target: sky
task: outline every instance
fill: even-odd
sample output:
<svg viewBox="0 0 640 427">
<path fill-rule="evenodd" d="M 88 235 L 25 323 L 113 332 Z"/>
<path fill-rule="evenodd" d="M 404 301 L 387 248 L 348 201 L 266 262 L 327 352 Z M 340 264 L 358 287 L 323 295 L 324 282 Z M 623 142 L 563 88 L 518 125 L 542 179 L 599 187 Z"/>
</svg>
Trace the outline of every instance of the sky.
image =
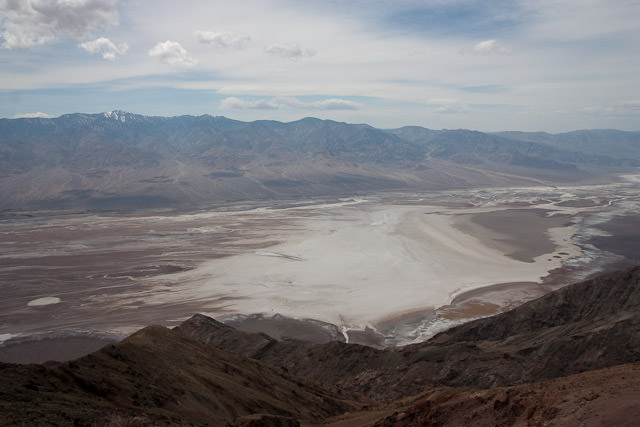
<svg viewBox="0 0 640 427">
<path fill-rule="evenodd" d="M 223 1 L 183 0 L 0 0 L 0 118 L 53 117 L 73 112 L 94 113 L 118 110 L 147 115 L 167 116 L 208 114 L 246 121 L 268 119 L 288 122 L 310 116 L 389 129 L 412 124 L 434 129 L 512 130 L 561 132 L 579 129 L 609 128 L 640 131 L 640 0 L 374 0 L 255 0 Z"/>
</svg>

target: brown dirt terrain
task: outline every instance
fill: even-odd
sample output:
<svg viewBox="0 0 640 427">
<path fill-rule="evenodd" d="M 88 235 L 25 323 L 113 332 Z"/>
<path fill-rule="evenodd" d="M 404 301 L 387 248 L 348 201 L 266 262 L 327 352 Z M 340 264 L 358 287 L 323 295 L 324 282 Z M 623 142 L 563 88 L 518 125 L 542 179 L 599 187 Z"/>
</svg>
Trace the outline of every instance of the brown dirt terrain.
<svg viewBox="0 0 640 427">
<path fill-rule="evenodd" d="M 321 425 L 328 427 L 362 427 L 366 426 L 387 427 L 452 426 L 619 426 L 636 426 L 640 411 L 640 364 L 636 363 L 583 373 L 547 381 L 511 387 L 503 387 L 481 390 L 468 390 L 447 387 L 430 390 L 410 399 L 405 406 L 386 407 L 379 411 L 388 413 L 373 421 L 372 416 L 376 412 L 370 411 L 342 416 Z"/>
</svg>

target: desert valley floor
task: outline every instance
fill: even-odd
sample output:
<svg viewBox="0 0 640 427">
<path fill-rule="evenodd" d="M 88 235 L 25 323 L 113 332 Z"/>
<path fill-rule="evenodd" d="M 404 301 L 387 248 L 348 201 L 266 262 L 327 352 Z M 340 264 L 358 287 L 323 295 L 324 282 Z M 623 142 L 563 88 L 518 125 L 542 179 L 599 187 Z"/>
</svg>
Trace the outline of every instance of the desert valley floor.
<svg viewBox="0 0 640 427">
<path fill-rule="evenodd" d="M 0 361 L 41 362 L 75 357 L 150 324 L 175 325 L 199 311 L 243 329 L 264 331 L 277 338 L 300 337 L 320 342 L 335 339 L 385 346 L 421 341 L 454 324 L 499 312 L 601 270 L 638 263 L 640 233 L 640 175 L 626 175 L 613 184 L 548 187 L 497 188 L 421 193 L 384 193 L 332 199 L 299 200 L 274 203 L 258 202 L 230 203 L 195 212 L 8 212 L 0 219 Z"/>
</svg>

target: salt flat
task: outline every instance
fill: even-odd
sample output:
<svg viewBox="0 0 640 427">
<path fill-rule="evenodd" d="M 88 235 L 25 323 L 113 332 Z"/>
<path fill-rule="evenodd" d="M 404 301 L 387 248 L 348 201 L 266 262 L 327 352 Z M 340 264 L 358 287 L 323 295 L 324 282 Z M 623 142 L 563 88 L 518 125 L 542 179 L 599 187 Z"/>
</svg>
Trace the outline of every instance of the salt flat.
<svg viewBox="0 0 640 427">
<path fill-rule="evenodd" d="M 224 309 L 238 313 L 277 313 L 287 316 L 318 319 L 349 328 L 363 329 L 390 315 L 429 307 L 434 308 L 448 304 L 457 292 L 506 281 L 538 281 L 550 270 L 560 266 L 560 260 L 543 258 L 530 263 L 516 260 L 489 246 L 480 239 L 457 229 L 455 216 L 430 212 L 425 207 L 389 205 L 363 203 L 352 207 L 323 207 L 319 213 L 316 208 L 292 209 L 285 214 L 294 218 L 285 231 L 274 227 L 267 237 L 283 242 L 270 247 L 268 251 L 258 250 L 205 262 L 194 270 L 173 275 L 170 282 L 187 284 L 173 293 L 181 298 L 207 298 L 226 297 Z M 272 222 L 284 212 L 264 213 L 266 222 Z M 572 244 L 568 243 L 558 251 L 576 251 Z M 313 214 L 309 217 L 295 218 L 299 211 Z"/>
</svg>

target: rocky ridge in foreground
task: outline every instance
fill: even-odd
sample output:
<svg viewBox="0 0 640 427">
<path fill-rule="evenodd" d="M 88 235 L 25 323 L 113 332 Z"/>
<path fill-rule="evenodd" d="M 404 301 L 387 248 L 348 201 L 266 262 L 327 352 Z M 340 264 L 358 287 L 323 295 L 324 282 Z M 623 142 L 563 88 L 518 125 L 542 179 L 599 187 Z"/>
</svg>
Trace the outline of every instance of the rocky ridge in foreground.
<svg viewBox="0 0 640 427">
<path fill-rule="evenodd" d="M 506 313 L 462 325 L 438 335 L 424 343 L 384 350 L 337 342 L 314 344 L 291 340 L 278 341 L 266 335 L 241 332 L 199 314 L 172 330 L 160 327 L 147 327 L 121 342 L 74 361 L 53 366 L 0 364 L 0 425 L 8 425 L 238 425 L 330 425 L 337 426 L 492 425 L 632 425 L 637 420 L 640 397 L 640 267 L 602 275 L 562 289 Z"/>
</svg>

